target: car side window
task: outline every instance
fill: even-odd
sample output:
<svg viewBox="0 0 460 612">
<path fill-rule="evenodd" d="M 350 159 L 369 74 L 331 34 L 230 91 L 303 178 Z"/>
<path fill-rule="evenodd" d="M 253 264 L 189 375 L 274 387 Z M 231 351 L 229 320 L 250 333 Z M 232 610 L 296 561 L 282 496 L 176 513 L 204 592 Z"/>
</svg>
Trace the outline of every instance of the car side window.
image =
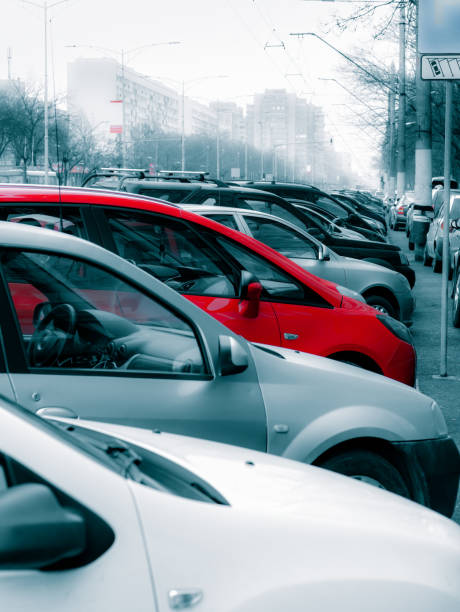
<svg viewBox="0 0 460 612">
<path fill-rule="evenodd" d="M 249 209 L 255 210 L 259 212 L 263 212 L 269 214 L 279 217 L 296 225 L 302 227 L 302 222 L 292 213 L 288 210 L 284 208 L 277 203 L 273 201 L 268 200 L 268 201 L 256 199 L 245 198 L 244 201 Z"/>
<path fill-rule="evenodd" d="M 3 253 L 1 262 L 26 351 L 27 364 L 31 368 L 56 368 L 67 372 L 74 369 L 109 371 L 113 373 L 138 372 L 177 374 L 202 374 L 207 372 L 199 342 L 192 326 L 179 315 L 107 270 L 72 257 L 65 257 L 42 252 L 22 250 L 11 250 Z M 59 270 L 72 268 L 79 270 L 77 276 L 62 275 Z"/>
<path fill-rule="evenodd" d="M 219 296 L 220 297 L 237 297 L 237 280 L 235 271 L 215 249 L 186 223 L 161 215 L 106 209 L 105 213 L 109 228 L 118 254 L 137 265 L 182 294 Z"/>
<path fill-rule="evenodd" d="M 294 258 L 298 258 L 317 259 L 317 250 L 312 243 L 305 237 L 293 229 L 287 227 L 273 220 L 244 214 L 244 218 L 254 238 L 266 244 L 287 257 Z"/>
<path fill-rule="evenodd" d="M 262 285 L 263 289 L 262 298 L 285 299 L 303 300 L 304 296 L 304 290 L 301 284 L 295 280 L 278 268 L 263 258 L 251 252 L 235 242 L 220 236 L 216 240 L 222 248 L 244 269 L 252 273 L 259 281 Z"/>
<path fill-rule="evenodd" d="M 88 238 L 86 230 L 79 209 L 71 206 L 44 205 L 27 203 L 26 205 L 18 205 L 2 204 L 0 207 L 0 219 L 4 221 L 8 221 L 61 232 L 86 239 Z"/>
<path fill-rule="evenodd" d="M 220 214 L 212 214 L 204 215 L 216 222 L 226 226 L 227 227 L 234 230 L 239 231 L 235 218 L 232 214 Z"/>
</svg>

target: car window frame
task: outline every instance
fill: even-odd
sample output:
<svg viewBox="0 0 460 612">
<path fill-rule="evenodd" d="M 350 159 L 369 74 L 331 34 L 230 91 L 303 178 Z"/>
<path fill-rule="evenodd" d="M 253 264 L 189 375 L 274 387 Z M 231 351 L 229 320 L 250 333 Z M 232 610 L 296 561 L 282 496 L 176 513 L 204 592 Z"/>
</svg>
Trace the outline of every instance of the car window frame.
<svg viewBox="0 0 460 612">
<path fill-rule="evenodd" d="M 307 259 L 311 261 L 318 261 L 319 257 L 319 252 L 320 250 L 318 246 L 311 238 L 304 235 L 300 229 L 292 224 L 288 224 L 285 220 L 277 217 L 271 219 L 265 216 L 252 214 L 249 212 L 245 212 L 240 215 L 242 221 L 245 225 L 245 233 L 254 239 L 258 239 L 253 235 L 251 230 L 246 221 L 246 217 L 251 217 L 255 219 L 263 219 L 265 222 L 280 226 L 288 231 L 294 232 L 299 234 L 299 238 L 301 238 L 309 244 L 311 248 L 315 251 L 317 257 L 311 258 L 286 255 L 285 256 L 291 259 Z"/>
<path fill-rule="evenodd" d="M 7 324 L 5 329 L 4 318 L 0 322 L 0 330 L 5 340 L 5 358 L 9 372 L 17 374 L 45 374 L 104 376 L 120 376 L 124 378 L 140 378 L 202 380 L 211 380 L 215 378 L 215 364 L 208 347 L 205 335 L 200 327 L 193 320 L 160 297 L 148 291 L 138 282 L 130 278 L 128 279 L 111 268 L 83 256 L 30 247 L 2 247 L 0 249 L 0 304 L 5 303 Z M 43 367 L 43 368 L 29 366 L 27 358 L 23 335 L 9 288 L 2 263 L 3 255 L 5 251 L 17 251 L 53 255 L 51 256 L 71 257 L 84 264 L 93 266 L 117 278 L 124 283 L 130 285 L 150 299 L 156 301 L 162 306 L 188 325 L 194 334 L 202 358 L 204 373 L 164 372 L 155 372 L 132 370 Z"/>
<path fill-rule="evenodd" d="M 234 276 L 233 282 L 235 289 L 235 295 L 231 297 L 221 295 L 184 293 L 178 292 L 181 295 L 192 295 L 230 299 L 239 299 L 238 291 L 240 271 L 223 258 L 221 254 L 214 244 L 210 244 L 205 237 L 204 227 L 199 231 L 194 228 L 194 224 L 180 217 L 172 217 L 163 213 L 135 208 L 126 208 L 122 206 L 111 206 L 106 203 L 101 205 L 93 205 L 93 212 L 102 237 L 101 245 L 108 250 L 119 256 L 116 244 L 109 226 L 109 222 L 105 213 L 106 210 L 114 210 L 119 212 L 135 214 L 143 214 L 161 219 L 170 219 L 174 222 L 181 223 L 187 228 L 191 230 L 199 240 L 206 242 L 208 247 L 212 250 L 219 259 L 224 261 L 225 265 L 230 267 Z"/>
</svg>

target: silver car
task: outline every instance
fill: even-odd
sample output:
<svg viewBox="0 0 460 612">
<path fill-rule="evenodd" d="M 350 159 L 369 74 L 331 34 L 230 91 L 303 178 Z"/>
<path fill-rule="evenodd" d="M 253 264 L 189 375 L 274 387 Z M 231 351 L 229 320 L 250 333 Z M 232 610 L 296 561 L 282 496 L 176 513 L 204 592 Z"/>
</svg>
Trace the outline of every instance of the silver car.
<svg viewBox="0 0 460 612">
<path fill-rule="evenodd" d="M 402 321 L 407 325 L 411 324 L 415 302 L 408 281 L 402 274 L 379 265 L 338 255 L 299 227 L 272 215 L 251 210 L 197 205 L 182 205 L 188 210 L 213 219 L 229 227 L 240 231 L 266 244 L 289 258 L 312 274 L 346 287 L 360 294 L 369 305 Z"/>
<path fill-rule="evenodd" d="M 110 422 L 225 442 L 309 463 L 372 482 L 451 516 L 457 494 L 460 463 L 458 450 L 448 433 L 441 410 L 433 400 L 410 387 L 350 365 L 288 349 L 251 344 L 147 272 L 112 253 L 73 236 L 16 223 L 2 222 L 0 226 L 0 339 L 0 394 L 21 404 L 28 410 L 42 415 L 81 418 Z M 407 334 L 405 326 L 387 316 L 396 333 Z"/>
<path fill-rule="evenodd" d="M 444 221 L 444 206 L 443 202 L 444 192 L 442 189 L 438 189 L 433 197 L 434 208 L 437 209 L 433 220 L 431 221 L 427 236 L 424 254 L 424 264 L 427 266 L 432 265 L 433 272 L 442 272 L 443 235 Z M 450 198 L 450 219 L 453 220 L 460 218 L 460 190 L 452 190 Z"/>
</svg>

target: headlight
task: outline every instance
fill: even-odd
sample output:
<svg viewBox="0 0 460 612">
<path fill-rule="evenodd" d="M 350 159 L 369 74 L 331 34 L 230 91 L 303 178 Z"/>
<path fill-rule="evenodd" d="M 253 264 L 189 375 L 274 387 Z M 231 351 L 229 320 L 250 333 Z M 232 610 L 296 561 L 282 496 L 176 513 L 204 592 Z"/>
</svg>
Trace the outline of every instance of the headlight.
<svg viewBox="0 0 460 612">
<path fill-rule="evenodd" d="M 343 286 L 337 284 L 336 288 L 341 295 L 352 298 L 363 303 L 367 303 L 366 302 L 362 295 L 355 291 Z"/>
<path fill-rule="evenodd" d="M 400 252 L 400 260 L 401 264 L 405 265 L 409 265 L 409 261 L 406 255 L 401 251 Z"/>
<path fill-rule="evenodd" d="M 391 317 L 387 315 L 382 315 L 378 314 L 377 317 L 380 322 L 391 332 L 398 338 L 407 343 L 413 346 L 413 340 L 409 330 L 404 324 Z"/>
</svg>

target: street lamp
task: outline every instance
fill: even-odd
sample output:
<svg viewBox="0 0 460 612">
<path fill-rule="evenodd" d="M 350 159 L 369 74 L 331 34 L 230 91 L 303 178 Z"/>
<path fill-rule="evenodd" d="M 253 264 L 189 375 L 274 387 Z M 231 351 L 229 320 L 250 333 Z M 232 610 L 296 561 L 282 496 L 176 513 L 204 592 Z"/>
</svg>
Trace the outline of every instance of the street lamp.
<svg viewBox="0 0 460 612">
<path fill-rule="evenodd" d="M 79 45 L 81 44 L 66 45 L 67 48 L 92 48 L 100 51 L 107 52 L 120 58 L 121 70 L 122 96 L 122 128 L 121 137 L 122 159 L 122 167 L 125 167 L 126 151 L 126 144 L 127 144 L 125 136 L 126 120 L 126 107 L 125 98 L 126 94 L 125 79 L 125 67 L 128 56 L 132 54 L 140 51 L 146 48 L 161 46 L 181 44 L 181 41 L 165 41 L 167 42 L 149 43 L 145 44 L 128 49 L 115 49 L 93 45 Z"/>
<path fill-rule="evenodd" d="M 21 1 L 43 10 L 44 16 L 44 184 L 48 184 L 49 169 L 48 138 L 48 69 L 47 50 L 48 46 L 47 42 L 48 38 L 47 30 L 48 18 L 48 9 L 50 9 L 69 0 L 58 0 L 50 4 L 45 0 L 43 4 L 38 3 L 31 0 L 23 0 Z"/>
</svg>

